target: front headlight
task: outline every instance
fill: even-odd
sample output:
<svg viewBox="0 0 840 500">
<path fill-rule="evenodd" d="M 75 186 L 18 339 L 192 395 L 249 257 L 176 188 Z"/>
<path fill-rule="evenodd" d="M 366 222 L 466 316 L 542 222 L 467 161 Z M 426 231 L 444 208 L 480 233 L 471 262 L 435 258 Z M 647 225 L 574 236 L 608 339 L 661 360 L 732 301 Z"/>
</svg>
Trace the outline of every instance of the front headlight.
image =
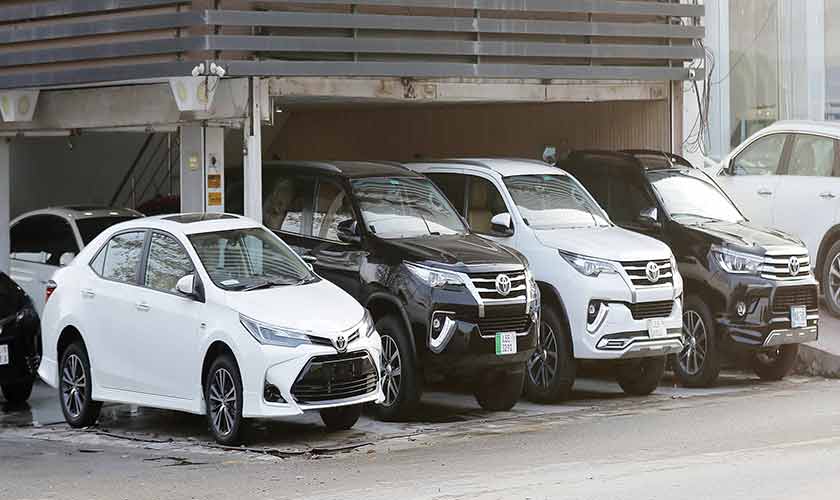
<svg viewBox="0 0 840 500">
<path fill-rule="evenodd" d="M 370 337 L 374 333 L 375 329 L 375 325 L 369 311 L 365 310 L 364 316 L 359 326 L 359 333 L 365 337 Z"/>
<path fill-rule="evenodd" d="M 240 314 L 240 321 L 244 328 L 261 344 L 288 347 L 296 347 L 305 344 L 312 344 L 311 340 L 308 334 L 300 331 L 268 325 L 257 321 L 244 315 Z"/>
<path fill-rule="evenodd" d="M 463 285 L 464 281 L 459 273 L 431 268 L 415 264 L 405 263 L 405 267 L 415 276 L 432 288 L 441 287 L 448 285 Z"/>
<path fill-rule="evenodd" d="M 725 272 L 736 274 L 758 274 L 763 261 L 762 257 L 756 255 L 738 252 L 724 247 L 716 246 L 712 246 L 710 253 L 712 257 Z"/>
<path fill-rule="evenodd" d="M 614 274 L 617 272 L 613 262 L 583 256 L 562 251 L 558 253 L 574 268 L 583 275 L 591 277 L 596 277 L 601 274 Z"/>
</svg>

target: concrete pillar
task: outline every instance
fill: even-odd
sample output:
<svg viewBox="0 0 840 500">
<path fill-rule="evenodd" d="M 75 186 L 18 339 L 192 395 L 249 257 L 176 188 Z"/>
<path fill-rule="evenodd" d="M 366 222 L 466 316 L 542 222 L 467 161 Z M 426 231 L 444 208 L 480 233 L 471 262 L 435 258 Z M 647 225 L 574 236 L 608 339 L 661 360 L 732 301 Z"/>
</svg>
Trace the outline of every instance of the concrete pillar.
<svg viewBox="0 0 840 500">
<path fill-rule="evenodd" d="M 252 78 L 250 85 L 250 104 L 249 115 L 245 120 L 244 132 L 245 136 L 246 154 L 243 162 L 244 174 L 244 215 L 262 224 L 262 155 L 261 122 L 262 113 L 261 82 L 259 78 Z"/>
<path fill-rule="evenodd" d="M 204 156 L 206 179 L 205 183 L 206 189 L 206 195 L 204 198 L 206 202 L 206 211 L 221 213 L 225 211 L 224 199 L 225 195 L 224 186 L 224 128 L 220 127 L 208 127 L 204 129 L 204 145 L 205 149 Z"/>
<path fill-rule="evenodd" d="M 706 48 L 712 51 L 715 58 L 715 73 L 711 78 L 713 83 L 710 90 L 710 100 L 708 112 L 709 132 L 706 155 L 718 161 L 730 152 L 731 119 L 730 114 L 730 83 L 728 79 L 730 65 L 729 0 L 708 0 L 705 4 L 706 8 L 704 22 L 706 31 L 705 42 Z"/>
<path fill-rule="evenodd" d="M 182 212 L 205 212 L 205 205 L 204 140 L 203 128 L 199 125 L 190 125 L 180 126 L 180 199 Z"/>
<path fill-rule="evenodd" d="M 10 230 L 9 226 L 10 218 L 10 177 L 11 173 L 10 150 L 10 139 L 0 139 L 0 271 L 9 274 L 10 266 L 9 254 L 10 252 Z"/>
</svg>

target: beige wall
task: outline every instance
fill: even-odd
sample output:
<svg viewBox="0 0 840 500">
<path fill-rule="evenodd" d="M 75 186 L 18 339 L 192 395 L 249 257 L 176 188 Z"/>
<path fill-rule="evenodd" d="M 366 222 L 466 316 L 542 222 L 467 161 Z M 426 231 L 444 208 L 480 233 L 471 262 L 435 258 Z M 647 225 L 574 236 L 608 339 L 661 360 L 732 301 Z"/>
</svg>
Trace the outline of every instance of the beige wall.
<svg viewBox="0 0 840 500">
<path fill-rule="evenodd" d="M 267 148 L 265 159 L 382 159 L 405 160 L 422 157 L 468 156 L 508 156 L 540 158 L 545 145 L 554 145 L 561 149 L 564 143 L 571 148 L 652 148 L 670 150 L 670 125 L 668 100 L 652 101 L 585 103 L 455 105 L 443 106 L 372 108 L 294 109 L 284 111 L 288 115 L 285 124 Z"/>
</svg>

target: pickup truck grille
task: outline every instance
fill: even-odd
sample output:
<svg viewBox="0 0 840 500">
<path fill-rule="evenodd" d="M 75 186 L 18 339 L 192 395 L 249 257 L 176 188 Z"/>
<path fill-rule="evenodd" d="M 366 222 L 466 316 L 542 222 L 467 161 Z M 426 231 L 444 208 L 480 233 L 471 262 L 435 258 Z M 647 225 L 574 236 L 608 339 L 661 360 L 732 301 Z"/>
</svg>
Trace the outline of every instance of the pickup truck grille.
<svg viewBox="0 0 840 500">
<path fill-rule="evenodd" d="M 643 261 L 630 261 L 621 263 L 624 270 L 630 278 L 635 287 L 659 286 L 673 283 L 673 272 L 670 259 L 663 260 Z M 647 267 L 651 262 L 655 264 L 658 271 L 658 279 L 654 281 L 650 280 L 647 275 Z"/>
<path fill-rule="evenodd" d="M 767 279 L 776 280 L 790 280 L 797 279 L 808 276 L 811 270 L 810 261 L 807 251 L 803 251 L 795 253 L 790 253 L 766 255 L 760 269 L 761 276 Z"/>
<path fill-rule="evenodd" d="M 790 286 L 778 288 L 775 293 L 772 310 L 776 314 L 789 314 L 791 306 L 805 306 L 807 310 L 813 310 L 818 308 L 817 286 Z"/>
<path fill-rule="evenodd" d="M 318 356 L 311 359 L 300 373 L 291 390 L 292 395 L 300 403 L 321 403 L 334 400 L 338 400 L 360 396 L 373 392 L 377 389 L 378 377 L 375 367 L 369 355 L 365 352 L 354 352 L 343 354 Z"/>
<path fill-rule="evenodd" d="M 523 302 L 527 299 L 527 283 L 524 270 L 507 273 L 471 273 L 469 277 L 474 287 L 483 301 L 489 305 L 494 301 L 508 301 L 521 298 Z M 506 275 L 510 280 L 510 291 L 507 295 L 503 295 L 497 290 L 496 283 L 497 277 L 501 275 Z"/>
<path fill-rule="evenodd" d="M 629 305 L 633 319 L 638 320 L 657 318 L 664 318 L 669 317 L 673 309 L 673 301 L 669 300 L 665 301 L 645 302 Z"/>
</svg>

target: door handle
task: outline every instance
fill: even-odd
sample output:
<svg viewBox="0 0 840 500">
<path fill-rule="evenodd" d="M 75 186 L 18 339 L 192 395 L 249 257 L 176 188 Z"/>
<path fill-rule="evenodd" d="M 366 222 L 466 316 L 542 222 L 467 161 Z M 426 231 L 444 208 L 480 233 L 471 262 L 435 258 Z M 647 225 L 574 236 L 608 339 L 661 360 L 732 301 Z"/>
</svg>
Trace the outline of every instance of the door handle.
<svg viewBox="0 0 840 500">
<path fill-rule="evenodd" d="M 836 194 L 835 196 L 832 192 L 821 192 L 819 196 L 824 199 L 832 199 L 836 198 Z"/>
<path fill-rule="evenodd" d="M 142 312 L 146 312 L 150 310 L 150 305 L 144 302 L 141 302 L 136 304 L 136 308 L 137 310 Z"/>
<path fill-rule="evenodd" d="M 87 298 L 94 298 L 96 294 L 95 293 L 92 289 L 82 289 L 81 292 L 82 297 Z"/>
<path fill-rule="evenodd" d="M 772 191 L 766 188 L 759 188 L 757 192 L 758 195 L 765 196 L 769 196 L 773 194 Z"/>
</svg>

